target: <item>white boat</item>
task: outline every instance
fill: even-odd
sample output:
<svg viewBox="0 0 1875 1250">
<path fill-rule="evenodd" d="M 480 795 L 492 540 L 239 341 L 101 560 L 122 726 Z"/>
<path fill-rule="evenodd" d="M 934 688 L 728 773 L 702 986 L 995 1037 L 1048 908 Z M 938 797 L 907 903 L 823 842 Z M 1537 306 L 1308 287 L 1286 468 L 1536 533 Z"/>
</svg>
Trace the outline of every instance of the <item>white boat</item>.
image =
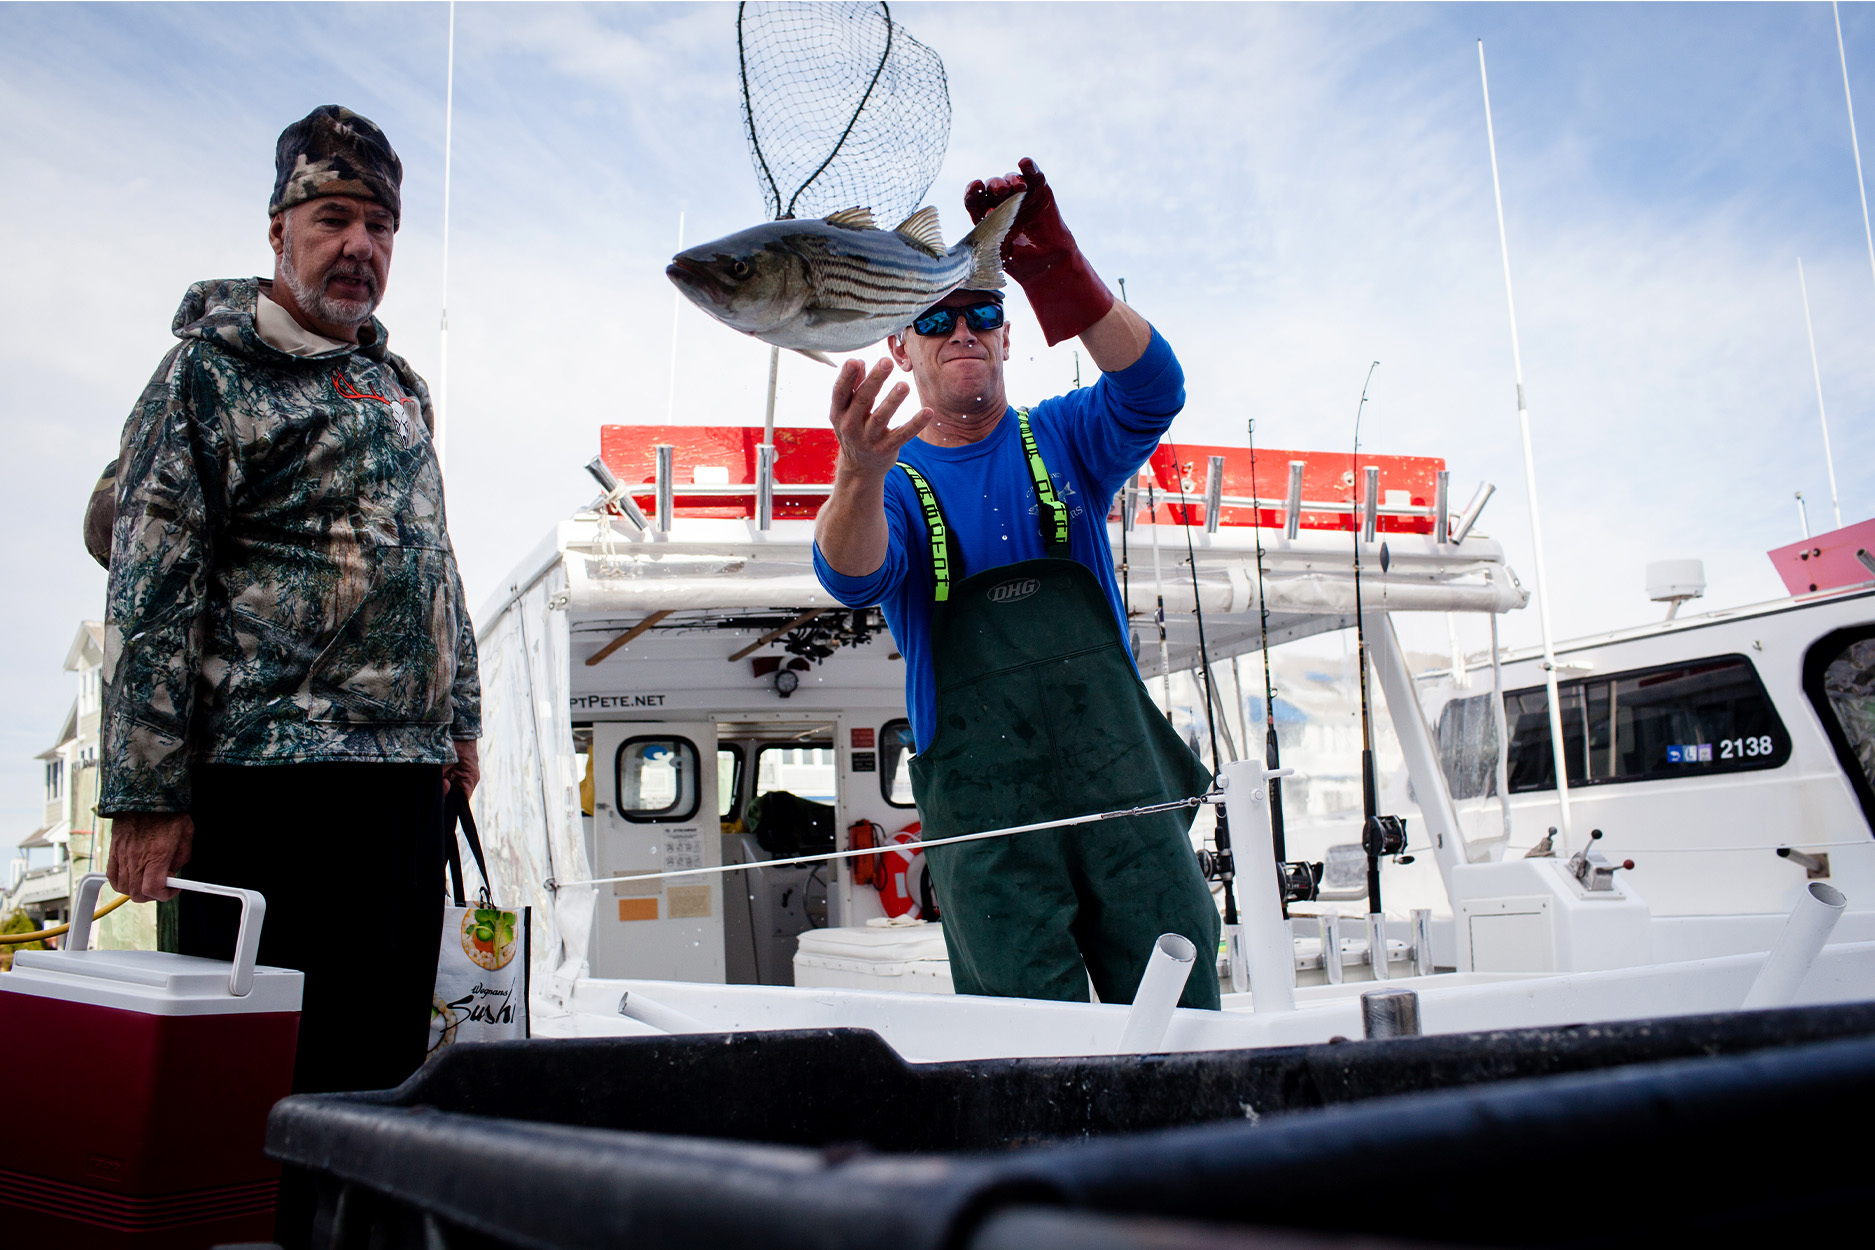
<svg viewBox="0 0 1875 1250">
<path fill-rule="evenodd" d="M 1349 502 L 1355 466 L 1345 454 L 1259 452 L 1253 505 L 1249 455 L 1240 449 L 1162 446 L 1148 467 L 1142 499 L 1116 501 L 1110 522 L 1149 684 L 1198 665 L 1197 613 L 1224 697 L 1243 703 L 1227 659 L 1259 646 L 1263 595 L 1272 645 L 1352 625 L 1354 526 L 1365 526 L 1362 590 L 1369 650 L 1417 811 L 1408 816 L 1418 863 L 1385 869 L 1398 890 L 1391 924 L 1274 916 L 1290 951 L 1251 993 L 1227 993 L 1223 1013 L 1173 1012 L 1155 1046 L 1176 1050 L 1318 1041 L 1360 1034 L 1362 992 L 1411 972 L 1423 1029 L 1436 1032 L 1737 1009 L 1754 987 L 1792 1004 L 1875 999 L 1875 852 L 1857 778 L 1804 689 L 1805 660 L 1844 630 L 1875 633 L 1875 590 L 1855 586 L 1564 645 L 1564 708 L 1587 707 L 1588 763 L 1572 793 L 1573 836 L 1539 859 L 1524 853 L 1559 817 L 1527 725 L 1543 720 L 1531 658 L 1504 656 L 1501 681 L 1519 715 L 1504 766 L 1488 733 L 1490 657 L 1417 683 L 1391 623 L 1395 612 L 1500 613 L 1527 601 L 1499 546 L 1452 509 L 1440 460 L 1363 456 L 1380 471 L 1359 507 Z M 769 830 L 769 848 L 739 820 L 757 793 L 790 788 L 829 807 L 838 851 L 911 824 L 902 665 L 877 610 L 845 610 L 820 589 L 811 570 L 811 517 L 830 487 L 831 433 L 780 429 L 771 454 L 754 428 L 608 426 L 601 435 L 609 492 L 556 527 L 481 615 L 487 740 L 477 808 L 502 903 L 534 907 L 534 1029 L 544 1037 L 863 1024 L 916 1058 L 1097 1053 L 1117 1047 L 1129 1008 L 951 996 L 937 925 L 888 923 L 882 896 L 847 859 L 785 865 L 786 831 Z M 1849 897 L 1826 950 L 1771 990 L 1758 983 L 1788 919 L 1838 888 Z M 1680 726 L 1690 763 L 1634 772 L 1636 723 Z M 1237 890 L 1252 927 L 1275 913 L 1276 864 L 1240 853 Z M 1328 843 L 1295 826 L 1289 857 L 1335 860 Z M 1735 701 L 1723 735 L 1696 702 L 1715 689 Z M 1596 736 L 1598 698 L 1615 700 L 1615 741 Z M 1151 616 L 1162 595 L 1169 629 L 1163 662 Z"/>
</svg>

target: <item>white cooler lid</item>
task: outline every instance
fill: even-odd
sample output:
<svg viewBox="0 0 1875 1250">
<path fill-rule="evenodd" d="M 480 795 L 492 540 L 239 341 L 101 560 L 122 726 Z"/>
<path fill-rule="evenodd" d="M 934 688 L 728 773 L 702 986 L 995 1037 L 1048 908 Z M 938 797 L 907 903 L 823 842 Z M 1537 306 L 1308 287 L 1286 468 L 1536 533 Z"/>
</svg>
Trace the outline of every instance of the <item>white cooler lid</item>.
<svg viewBox="0 0 1875 1250">
<path fill-rule="evenodd" d="M 300 1011 L 304 974 L 295 970 L 256 965 L 250 993 L 237 997 L 230 992 L 231 963 L 190 956 L 143 950 L 91 950 L 83 951 L 23 951 L 16 953 L 12 971 L 0 978 L 0 991 L 168 1016 Z"/>
<path fill-rule="evenodd" d="M 798 935 L 798 951 L 802 954 L 873 962 L 948 961 L 948 953 L 940 924 L 923 923 L 914 925 L 881 927 L 844 927 L 807 930 Z"/>
</svg>

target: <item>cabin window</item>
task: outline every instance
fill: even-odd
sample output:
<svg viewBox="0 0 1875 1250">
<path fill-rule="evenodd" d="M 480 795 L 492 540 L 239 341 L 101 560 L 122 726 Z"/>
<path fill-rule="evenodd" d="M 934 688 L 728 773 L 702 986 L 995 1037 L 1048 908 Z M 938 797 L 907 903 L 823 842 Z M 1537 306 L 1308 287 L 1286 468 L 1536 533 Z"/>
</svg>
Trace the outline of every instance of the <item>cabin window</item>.
<svg viewBox="0 0 1875 1250">
<path fill-rule="evenodd" d="M 1875 626 L 1863 626 L 1831 633 L 1816 643 L 1805 656 L 1804 688 L 1820 718 L 1840 763 L 1856 794 L 1871 830 L 1875 830 Z"/>
<path fill-rule="evenodd" d="M 741 748 L 733 745 L 719 745 L 717 753 L 717 796 L 720 820 L 732 821 L 738 817 L 743 758 Z"/>
<path fill-rule="evenodd" d="M 1779 767 L 1790 759 L 1790 739 L 1749 660 L 1739 654 L 1560 683 L 1559 690 L 1565 757 L 1570 787 L 1693 777 Z M 1510 731 L 1509 786 L 1512 793 L 1554 789 L 1555 779 L 1546 688 L 1540 687 L 1506 693 L 1505 710 Z"/>
<path fill-rule="evenodd" d="M 915 808 L 908 764 L 916 752 L 911 726 L 907 719 L 901 718 L 887 722 L 879 731 L 880 755 L 879 779 L 882 796 L 889 805 L 898 808 Z"/>
<path fill-rule="evenodd" d="M 699 761 L 697 749 L 688 739 L 668 736 L 630 738 L 619 746 L 615 759 L 615 799 L 617 812 L 629 821 L 644 823 L 685 821 L 695 816 L 699 805 Z"/>
<path fill-rule="evenodd" d="M 1493 714 L 1492 695 L 1487 694 L 1450 701 L 1441 711 L 1435 734 L 1450 795 L 1455 800 L 1494 796 L 1497 792 L 1497 767 L 1499 741 L 1496 718 Z"/>
<path fill-rule="evenodd" d="M 786 790 L 800 797 L 824 804 L 835 804 L 837 791 L 835 750 L 826 746 L 797 746 L 776 744 L 762 746 L 758 752 L 755 791 L 756 796 L 775 790 Z"/>
</svg>

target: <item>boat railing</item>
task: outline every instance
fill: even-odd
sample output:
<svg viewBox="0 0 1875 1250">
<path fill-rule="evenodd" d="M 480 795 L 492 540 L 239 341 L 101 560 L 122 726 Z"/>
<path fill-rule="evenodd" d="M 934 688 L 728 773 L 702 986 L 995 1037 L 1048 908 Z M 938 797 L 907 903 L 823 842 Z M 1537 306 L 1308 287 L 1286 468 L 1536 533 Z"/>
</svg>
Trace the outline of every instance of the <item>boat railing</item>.
<svg viewBox="0 0 1875 1250">
<path fill-rule="evenodd" d="M 1117 492 L 1107 515 L 1130 531 L 1138 524 L 1202 525 L 1208 534 L 1221 527 L 1279 529 L 1290 539 L 1301 529 L 1360 532 L 1363 541 L 1373 541 L 1379 532 L 1432 535 L 1438 543 L 1462 544 L 1494 488 L 1482 483 L 1462 513 L 1451 510 L 1449 473 L 1441 461 L 1415 457 L 1363 455 L 1358 476 L 1348 455 L 1320 452 L 1269 452 L 1271 494 L 1243 490 L 1256 482 L 1256 466 L 1238 450 L 1186 445 L 1185 451 L 1205 455 L 1203 490 L 1193 478 L 1197 461 L 1179 463 L 1170 444 L 1162 444 L 1134 480 Z M 676 427 L 607 427 L 604 453 L 593 470 L 608 493 L 594 504 L 622 517 L 641 533 L 669 534 L 677 514 L 740 504 L 761 532 L 770 530 L 779 512 L 806 519 L 833 490 L 831 481 L 782 481 L 775 469 L 782 450 L 810 474 L 831 470 L 834 450 L 823 431 L 792 431 L 788 447 L 746 441 L 753 431 L 705 429 L 716 441 L 707 448 L 670 439 Z M 647 480 L 626 484 L 613 474 L 642 473 L 647 450 L 653 463 Z M 725 460 L 740 463 L 749 480 L 734 481 Z M 688 460 L 692 481 L 678 482 L 680 454 Z"/>
</svg>

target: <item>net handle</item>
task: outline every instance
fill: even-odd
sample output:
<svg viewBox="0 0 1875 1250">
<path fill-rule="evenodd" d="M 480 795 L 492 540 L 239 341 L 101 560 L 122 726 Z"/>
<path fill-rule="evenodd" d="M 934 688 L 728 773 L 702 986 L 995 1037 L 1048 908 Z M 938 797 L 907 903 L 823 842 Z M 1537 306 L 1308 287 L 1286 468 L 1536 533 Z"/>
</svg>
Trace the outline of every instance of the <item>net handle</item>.
<svg viewBox="0 0 1875 1250">
<path fill-rule="evenodd" d="M 853 111 L 843 132 L 821 164 L 794 190 L 786 206 L 782 207 L 779 191 L 761 148 L 755 125 L 749 91 L 743 36 L 743 19 L 747 4 L 744 0 L 738 6 L 737 34 L 739 66 L 744 107 L 745 125 L 762 174 L 766 178 L 779 210 L 777 220 L 792 219 L 794 207 L 800 196 L 826 169 L 839 153 L 867 105 L 892 51 L 894 35 L 894 26 L 887 2 L 879 0 L 885 23 L 885 45 L 868 86 L 859 103 Z"/>
</svg>

